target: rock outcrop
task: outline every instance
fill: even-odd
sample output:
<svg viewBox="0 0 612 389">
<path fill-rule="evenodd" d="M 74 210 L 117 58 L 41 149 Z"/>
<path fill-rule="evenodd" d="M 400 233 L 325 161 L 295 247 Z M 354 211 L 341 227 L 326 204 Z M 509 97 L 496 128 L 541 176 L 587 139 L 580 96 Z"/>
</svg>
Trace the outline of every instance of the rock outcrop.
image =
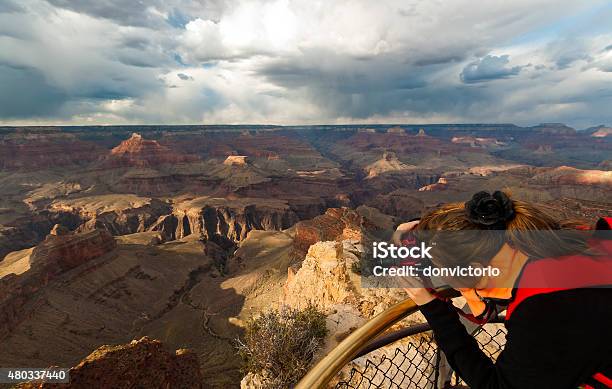
<svg viewBox="0 0 612 389">
<path fill-rule="evenodd" d="M 60 227 L 54 227 L 55 234 L 48 235 L 46 239 L 35 248 L 22 252 L 23 255 L 7 256 L 6 260 L 0 263 L 0 339 L 9 332 L 22 318 L 22 309 L 24 304 L 39 290 L 55 278 L 68 271 L 114 250 L 116 246 L 115 240 L 107 231 L 95 230 L 82 233 L 62 233 Z"/>
<path fill-rule="evenodd" d="M 429 192 L 430 191 L 439 191 L 446 190 L 448 186 L 448 181 L 445 177 L 440 177 L 437 183 L 432 184 L 424 186 L 417 190 L 421 192 L 425 191 Z"/>
<path fill-rule="evenodd" d="M 383 288 L 361 288 L 361 276 L 354 271 L 358 268 L 360 257 L 363 253 L 359 244 L 349 240 L 344 241 L 332 241 L 318 242 L 310 246 L 306 257 L 297 271 L 289 267 L 287 280 L 284 289 L 284 303 L 291 306 L 300 307 L 310 302 L 328 313 L 333 313 L 339 309 L 351 311 L 365 318 L 373 317 L 392 304 L 407 297 L 402 290 Z"/>
<path fill-rule="evenodd" d="M 270 181 L 269 172 L 252 164 L 249 158 L 245 156 L 231 155 L 225 159 L 223 163 L 211 167 L 208 173 L 212 177 L 223 182 L 223 187 L 229 192 L 235 192 L 241 188 L 247 188 L 253 185 L 259 184 Z"/>
<path fill-rule="evenodd" d="M 260 375 L 249 372 L 246 376 L 244 376 L 240 383 L 240 389 L 260 389 L 265 387 L 265 378 Z"/>
<path fill-rule="evenodd" d="M 234 166 L 244 166 L 248 164 L 249 160 L 247 156 L 237 155 L 231 155 L 227 157 L 223 163 L 225 164 L 223 165 Z"/>
<path fill-rule="evenodd" d="M 359 267 L 359 258 L 362 254 L 360 246 L 346 240 L 342 242 L 335 241 L 319 242 L 311 246 L 301 267 L 297 272 L 289 267 L 287 280 L 284 287 L 283 300 L 284 304 L 294 307 L 302 307 L 310 302 L 326 313 L 327 317 L 327 327 L 329 332 L 322 355 L 324 355 L 353 331 L 374 316 L 407 297 L 402 290 L 385 288 L 361 288 L 361 277 L 354 269 Z M 422 321 L 422 316 L 410 317 L 410 321 Z"/>
<path fill-rule="evenodd" d="M 373 163 L 366 166 L 364 170 L 367 174 L 367 178 L 372 178 L 377 176 L 383 173 L 392 172 L 403 171 L 415 167 L 405 164 L 399 160 L 394 152 L 385 151 L 381 159 Z"/>
<path fill-rule="evenodd" d="M 604 138 L 610 136 L 612 136 L 612 128 L 608 127 L 600 127 L 590 135 L 593 137 L 598 138 Z"/>
<path fill-rule="evenodd" d="M 116 245 L 115 241 L 109 232 L 102 230 L 93 230 L 81 233 L 56 233 L 62 229 L 57 226 L 52 230 L 56 234 L 51 234 L 40 244 L 34 248 L 30 259 L 31 269 L 40 265 L 47 269 L 46 278 L 52 278 L 56 275 L 64 272 L 105 254 L 115 249 Z"/>
<path fill-rule="evenodd" d="M 311 302 L 327 312 L 334 306 L 355 297 L 349 276 L 349 264 L 347 258 L 343 257 L 343 242 L 329 241 L 327 242 L 319 242 L 310 246 L 306 257 L 297 273 L 290 268 L 285 289 L 285 303 L 291 306 L 302 306 Z"/>
<path fill-rule="evenodd" d="M 356 212 L 348 208 L 330 208 L 325 213 L 310 220 L 301 221 L 295 225 L 295 245 L 296 249 L 305 253 L 311 245 L 321 241 L 340 241 L 350 239 L 360 241 L 362 236 L 361 226 L 363 221 L 360 215 Z"/>
<path fill-rule="evenodd" d="M 192 351 L 185 349 L 180 349 L 173 353 L 166 351 L 160 341 L 144 337 L 128 344 L 115 346 L 104 345 L 94 351 L 76 366 L 69 370 L 70 384 L 22 384 L 17 387 L 21 389 L 52 389 L 67 388 L 71 389 L 98 388 L 126 389 L 131 388 L 166 389 L 170 388 L 183 389 L 195 389 L 204 387 L 197 355 Z"/>
<path fill-rule="evenodd" d="M 158 141 L 144 139 L 139 133 L 133 133 L 131 137 L 112 149 L 110 153 L 105 159 L 104 164 L 110 167 L 137 167 L 139 168 L 152 167 L 169 164 L 178 164 L 198 161 L 196 157 L 182 154 L 162 145 Z"/>
<path fill-rule="evenodd" d="M 45 210 L 38 212 L 30 212 L 26 213 L 4 225 L 0 224 L 0 264 L 3 257 L 10 252 L 32 247 L 43 241 L 52 229 L 54 225 L 60 224 L 71 229 L 75 229 L 82 223 L 82 219 L 78 215 L 67 212 L 58 211 L 50 212 Z"/>
</svg>

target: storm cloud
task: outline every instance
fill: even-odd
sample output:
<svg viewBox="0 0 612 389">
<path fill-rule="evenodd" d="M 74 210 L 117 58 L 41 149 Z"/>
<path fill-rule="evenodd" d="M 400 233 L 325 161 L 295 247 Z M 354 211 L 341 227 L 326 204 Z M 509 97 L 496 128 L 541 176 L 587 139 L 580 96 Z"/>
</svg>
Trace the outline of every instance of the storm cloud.
<svg viewBox="0 0 612 389">
<path fill-rule="evenodd" d="M 612 5 L 603 0 L 578 2 L 550 0 L 521 0 L 513 2 L 486 2 L 475 8 L 469 0 L 451 2 L 342 0 L 318 3 L 302 0 L 154 0 L 143 2 L 108 0 L 32 0 L 24 2 L 7 1 L 0 3 L 0 123 L 70 123 L 272 123 L 276 124 L 378 122 L 513 122 L 520 124 L 560 121 L 579 127 L 612 122 L 612 70 L 612 26 L 604 21 L 612 19 Z"/>
<path fill-rule="evenodd" d="M 488 55 L 483 58 L 468 64 L 463 70 L 460 75 L 462 81 L 466 83 L 473 83 L 505 78 L 520 74 L 521 66 L 508 67 L 509 55 L 498 56 Z"/>
</svg>

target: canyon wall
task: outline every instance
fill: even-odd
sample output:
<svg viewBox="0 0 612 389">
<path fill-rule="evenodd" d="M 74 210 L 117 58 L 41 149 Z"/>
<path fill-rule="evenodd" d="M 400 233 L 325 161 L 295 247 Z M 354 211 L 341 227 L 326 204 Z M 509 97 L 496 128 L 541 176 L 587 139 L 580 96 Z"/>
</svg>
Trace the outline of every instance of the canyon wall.
<svg viewBox="0 0 612 389">
<path fill-rule="evenodd" d="M 8 334 L 13 327 L 27 315 L 27 310 L 23 307 L 29 300 L 35 297 L 37 292 L 55 278 L 74 268 L 113 251 L 116 246 L 115 239 L 105 230 L 96 230 L 80 233 L 70 233 L 56 227 L 44 241 L 32 249 L 22 253 L 14 253 L 0 263 L 0 338 Z"/>
<path fill-rule="evenodd" d="M 29 134 L 13 134 L 0 139 L 0 170 L 13 171 L 36 171 L 42 169 L 47 169 L 52 166 L 59 167 L 76 167 L 86 165 L 95 161 L 103 155 L 104 149 L 92 142 L 81 141 L 72 135 L 53 131 L 45 131 L 41 133 Z"/>
<path fill-rule="evenodd" d="M 238 242 L 246 238 L 249 231 L 254 230 L 280 230 L 288 228 L 300 220 L 297 215 L 285 201 L 276 200 L 243 198 L 232 200 L 206 197 L 202 197 L 178 204 L 171 215 L 164 216 L 148 229 L 162 232 L 170 239 L 179 239 L 192 234 L 196 234 L 202 238 L 213 241 L 218 240 L 234 242 Z"/>
</svg>

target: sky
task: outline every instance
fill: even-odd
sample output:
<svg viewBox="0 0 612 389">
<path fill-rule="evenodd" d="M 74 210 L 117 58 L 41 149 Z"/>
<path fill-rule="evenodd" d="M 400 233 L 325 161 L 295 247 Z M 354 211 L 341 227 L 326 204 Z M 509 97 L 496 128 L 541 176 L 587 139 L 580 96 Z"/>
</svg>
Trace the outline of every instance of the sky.
<svg viewBox="0 0 612 389">
<path fill-rule="evenodd" d="M 605 0 L 560 1 L 556 0 L 475 1 L 471 0 L 336 0 L 332 1 L 300 0 L 0 0 L 0 125 L 173 124 L 324 124 L 377 123 L 513 123 L 524 125 L 558 121 L 579 128 L 612 123 L 612 2 Z"/>
</svg>

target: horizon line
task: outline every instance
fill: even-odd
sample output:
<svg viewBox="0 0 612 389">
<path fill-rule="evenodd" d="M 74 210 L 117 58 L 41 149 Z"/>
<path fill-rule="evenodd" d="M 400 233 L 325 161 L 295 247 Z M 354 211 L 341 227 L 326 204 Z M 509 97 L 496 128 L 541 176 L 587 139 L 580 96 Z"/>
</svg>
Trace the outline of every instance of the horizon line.
<svg viewBox="0 0 612 389">
<path fill-rule="evenodd" d="M 535 124 L 525 125 L 518 125 L 514 123 L 504 122 L 452 122 L 430 123 L 382 123 L 350 123 L 340 124 L 336 123 L 298 124 L 263 124 L 259 123 L 239 124 L 227 124 L 223 123 L 209 124 L 163 124 L 159 123 L 137 124 L 50 124 L 38 125 L 34 124 L 18 125 L 8 125 L 0 124 L 0 129 L 15 128 L 33 128 L 78 127 L 222 127 L 272 127 L 277 128 L 300 127 L 362 127 L 364 128 L 376 126 L 421 126 L 425 127 L 438 126 L 451 126 L 455 125 L 464 126 L 512 126 L 520 128 L 529 128 L 541 126 L 564 126 L 578 130 L 579 129 L 562 122 L 543 122 Z M 584 128 L 591 128 L 604 126 L 608 126 L 604 123 Z"/>
</svg>

